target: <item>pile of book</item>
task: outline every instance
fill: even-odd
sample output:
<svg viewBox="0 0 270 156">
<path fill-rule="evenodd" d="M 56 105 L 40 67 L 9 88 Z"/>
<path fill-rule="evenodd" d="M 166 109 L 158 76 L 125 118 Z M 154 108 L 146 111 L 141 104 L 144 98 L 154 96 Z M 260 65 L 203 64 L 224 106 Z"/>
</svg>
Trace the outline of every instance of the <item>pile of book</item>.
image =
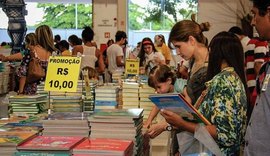
<svg viewBox="0 0 270 156">
<path fill-rule="evenodd" d="M 92 81 L 90 80 L 88 85 L 85 84 L 85 82 L 82 82 L 77 85 L 82 85 L 83 91 L 82 93 L 83 97 L 83 112 L 92 112 L 94 111 L 95 101 L 95 89 L 97 85 L 98 81 Z"/>
<path fill-rule="evenodd" d="M 139 108 L 139 85 L 140 87 L 139 83 L 135 82 L 123 82 L 122 87 L 122 98 L 123 104 L 122 108 L 124 109 L 135 108 Z"/>
<path fill-rule="evenodd" d="M 5 131 L 0 131 L 0 155 L 3 156 L 9 156 L 13 155 L 14 152 L 16 152 L 16 148 L 18 144 L 22 143 L 36 136 L 37 135 L 36 132 L 27 132 L 15 131 L 11 131 L 3 132 Z"/>
<path fill-rule="evenodd" d="M 9 98 L 11 109 L 11 111 L 15 114 L 34 114 L 43 113 L 47 111 L 48 110 L 48 106 L 46 96 L 42 95 L 16 95 L 14 96 L 10 96 Z"/>
<path fill-rule="evenodd" d="M 9 63 L 5 62 L 1 62 L 0 60 L 0 94 L 3 94 L 8 92 L 9 77 L 10 69 Z"/>
<path fill-rule="evenodd" d="M 133 152 L 133 141 L 129 140 L 114 139 L 102 138 L 88 138 L 76 146 L 73 150 L 73 156 L 80 155 L 88 156 L 92 155 L 99 156 L 105 156 L 103 155 L 110 156 L 132 156 Z"/>
<path fill-rule="evenodd" d="M 85 139 L 84 137 L 74 136 L 37 136 L 35 137 L 30 139 L 24 142 L 20 143 L 17 147 L 18 152 L 16 152 L 15 156 L 20 155 L 57 155 L 61 154 L 61 156 L 65 156 L 72 155 L 72 150 L 74 147 Z"/>
<path fill-rule="evenodd" d="M 89 125 L 87 118 L 89 115 L 89 114 L 81 112 L 57 112 L 49 115 L 48 118 L 45 119 L 40 121 L 43 125 L 44 130 L 43 131 L 43 135 L 46 136 L 79 136 L 88 137 L 89 135 L 90 130 Z"/>
<path fill-rule="evenodd" d="M 143 151 L 143 137 L 142 133 L 143 121 L 143 109 L 137 109 L 121 109 L 101 110 L 97 111 L 92 115 L 88 118 L 91 128 L 91 132 L 90 137 L 93 138 L 110 138 L 119 139 L 132 140 L 134 144 L 134 152 L 133 150 L 134 155 L 142 155 Z"/>
<path fill-rule="evenodd" d="M 82 110 L 82 94 L 80 93 L 67 92 L 65 93 L 58 92 L 54 92 L 50 94 L 50 99 L 52 106 L 53 113 L 54 112 L 81 112 Z"/>
<path fill-rule="evenodd" d="M 143 83 L 143 85 L 142 83 L 139 89 L 139 93 L 140 103 L 139 101 L 140 108 L 144 109 L 144 120 L 148 120 L 147 119 L 154 105 L 150 99 L 149 100 L 149 95 L 151 95 L 155 94 L 155 89 L 151 88 L 148 84 Z"/>
<path fill-rule="evenodd" d="M 95 89 L 95 110 L 104 109 L 114 109 L 118 108 L 119 98 L 119 88 L 121 88 L 117 85 L 109 84 L 110 85 L 98 86 Z"/>
</svg>

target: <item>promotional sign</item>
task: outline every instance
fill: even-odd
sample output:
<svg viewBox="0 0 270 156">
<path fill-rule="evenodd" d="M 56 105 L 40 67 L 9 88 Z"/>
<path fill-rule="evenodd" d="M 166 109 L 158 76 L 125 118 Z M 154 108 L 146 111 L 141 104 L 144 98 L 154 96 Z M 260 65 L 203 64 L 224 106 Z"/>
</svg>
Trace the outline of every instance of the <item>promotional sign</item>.
<svg viewBox="0 0 270 156">
<path fill-rule="evenodd" d="M 49 59 L 48 66 L 45 83 L 45 87 L 44 90 L 49 91 L 69 92 L 76 92 L 77 90 L 78 79 L 80 70 L 81 58 L 79 57 L 67 57 L 55 56 L 51 56 Z"/>
<path fill-rule="evenodd" d="M 137 59 L 126 59 L 125 66 L 125 74 L 136 75 L 140 74 L 139 73 L 139 60 Z"/>
</svg>

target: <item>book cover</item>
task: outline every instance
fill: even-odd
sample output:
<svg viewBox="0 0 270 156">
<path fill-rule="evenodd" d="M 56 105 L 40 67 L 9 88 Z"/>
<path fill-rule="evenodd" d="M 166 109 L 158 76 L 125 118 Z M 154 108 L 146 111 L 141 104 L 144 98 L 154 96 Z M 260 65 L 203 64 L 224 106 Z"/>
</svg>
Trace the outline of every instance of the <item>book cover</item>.
<svg viewBox="0 0 270 156">
<path fill-rule="evenodd" d="M 67 136 L 38 136 L 34 138 L 20 144 L 17 147 L 18 150 L 51 150 L 49 151 L 58 150 L 62 151 L 71 150 L 77 144 L 84 139 L 84 137 L 74 136 L 75 137 Z"/>
<path fill-rule="evenodd" d="M 99 153 L 102 152 L 110 154 L 116 153 L 120 153 L 124 155 L 127 155 L 124 153 L 126 153 L 133 148 L 133 141 L 129 140 L 114 139 L 104 138 L 87 138 L 73 149 L 74 153 L 78 153 L 79 151 L 83 153 L 88 153 L 95 152 Z"/>
<path fill-rule="evenodd" d="M 195 122 L 201 122 L 207 125 L 211 125 L 211 123 L 192 105 L 186 101 L 182 95 L 180 94 L 156 94 L 154 95 L 150 95 L 149 98 L 159 109 L 166 109 L 174 112 L 178 114 L 184 118 L 184 119 L 189 120 Z"/>
<path fill-rule="evenodd" d="M 102 110 L 98 110 L 94 112 L 94 117 L 97 118 L 139 118 L 141 117 L 143 113 L 143 109 L 100 109 Z"/>
<path fill-rule="evenodd" d="M 12 131 L 8 132 L 0 132 L 0 146 L 15 146 L 19 144 L 20 143 L 24 142 L 24 141 L 36 136 L 36 132 L 25 132 L 15 131 Z"/>
<path fill-rule="evenodd" d="M 70 153 L 58 152 L 37 152 L 39 151 L 35 152 L 28 152 L 22 151 L 20 152 L 16 152 L 12 155 L 15 156 L 70 156 Z"/>
</svg>

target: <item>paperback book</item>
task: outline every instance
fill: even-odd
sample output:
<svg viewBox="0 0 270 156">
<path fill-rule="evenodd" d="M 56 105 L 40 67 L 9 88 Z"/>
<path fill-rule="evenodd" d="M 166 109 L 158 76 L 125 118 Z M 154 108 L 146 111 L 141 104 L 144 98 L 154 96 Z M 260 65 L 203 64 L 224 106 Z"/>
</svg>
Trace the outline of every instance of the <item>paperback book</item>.
<svg viewBox="0 0 270 156">
<path fill-rule="evenodd" d="M 185 119 L 190 121 L 199 123 L 203 123 L 207 125 L 211 125 L 211 123 L 197 110 L 194 106 L 187 102 L 181 94 L 156 94 L 154 95 L 150 95 L 149 98 L 159 109 L 164 109 L 172 111 L 178 114 L 184 118 Z"/>
</svg>

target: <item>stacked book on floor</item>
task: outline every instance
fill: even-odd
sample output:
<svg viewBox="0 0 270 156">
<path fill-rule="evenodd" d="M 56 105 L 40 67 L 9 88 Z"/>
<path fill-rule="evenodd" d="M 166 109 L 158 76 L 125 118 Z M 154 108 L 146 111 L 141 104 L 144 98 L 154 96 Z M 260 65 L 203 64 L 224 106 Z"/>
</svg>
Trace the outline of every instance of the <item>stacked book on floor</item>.
<svg viewBox="0 0 270 156">
<path fill-rule="evenodd" d="M 135 82 L 123 82 L 122 87 L 122 98 L 123 104 L 122 108 L 124 109 L 135 108 L 139 108 L 139 87 L 140 87 L 139 83 Z"/>
<path fill-rule="evenodd" d="M 104 138 L 88 138 L 76 146 L 73 150 L 73 156 L 118 156 L 132 156 L 133 154 L 133 148 L 134 144 L 133 141 L 129 140 L 114 139 Z"/>
<path fill-rule="evenodd" d="M 35 114 L 47 112 L 48 108 L 48 106 L 46 96 L 42 95 L 17 95 L 13 96 L 10 96 L 9 99 L 11 109 L 12 113 L 17 114 Z"/>
<path fill-rule="evenodd" d="M 140 103 L 139 101 L 140 108 L 144 109 L 144 120 L 148 120 L 147 119 L 154 105 L 149 98 L 149 95 L 151 95 L 155 94 L 155 89 L 151 88 L 148 84 L 143 83 L 143 85 L 142 83 L 139 89 L 139 93 Z"/>
<path fill-rule="evenodd" d="M 95 89 L 95 110 L 104 109 L 114 109 L 118 108 L 119 98 L 119 88 L 121 87 L 111 84 L 110 85 L 98 86 Z"/>
<path fill-rule="evenodd" d="M 58 112 L 49 115 L 48 118 L 40 121 L 43 125 L 44 130 L 43 131 L 43 135 L 46 136 L 79 136 L 88 137 L 89 135 L 90 130 L 89 125 L 87 118 L 89 115 L 89 114 L 81 112 Z"/>
<path fill-rule="evenodd" d="M 134 152 L 133 150 L 134 155 L 138 155 L 138 156 L 142 155 L 143 151 L 143 139 L 142 130 L 141 130 L 143 126 L 143 109 L 113 109 L 109 110 L 103 110 L 95 111 L 95 113 L 88 118 L 90 123 L 91 128 L 91 132 L 90 137 L 93 138 L 110 138 L 119 139 L 132 140 L 134 143 Z"/>
<path fill-rule="evenodd" d="M 35 156 L 36 155 L 44 155 L 48 156 L 51 155 L 68 156 L 72 155 L 72 149 L 86 138 L 82 137 L 76 136 L 37 136 L 24 142 L 19 144 L 17 147 L 18 152 L 16 152 L 15 156 L 31 155 Z"/>
</svg>

